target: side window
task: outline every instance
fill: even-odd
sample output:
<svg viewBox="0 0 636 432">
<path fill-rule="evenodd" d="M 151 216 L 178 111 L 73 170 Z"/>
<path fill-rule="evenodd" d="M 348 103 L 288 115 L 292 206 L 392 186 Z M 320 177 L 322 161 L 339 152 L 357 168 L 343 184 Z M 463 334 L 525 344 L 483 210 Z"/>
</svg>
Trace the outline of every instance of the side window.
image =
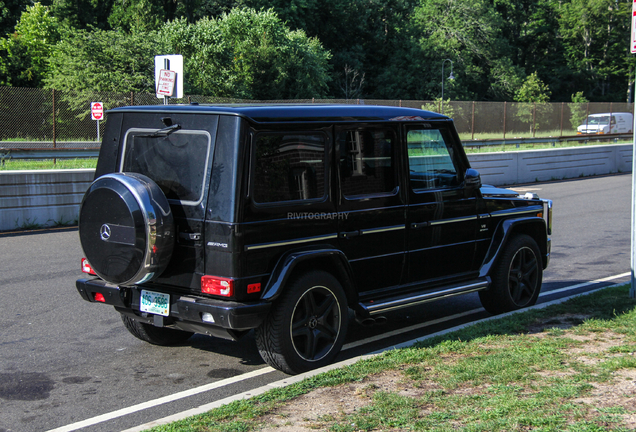
<svg viewBox="0 0 636 432">
<path fill-rule="evenodd" d="M 396 189 L 397 183 L 393 152 L 397 138 L 391 129 L 371 128 L 360 129 L 342 130 L 337 135 L 340 151 L 340 159 L 339 163 L 342 194 L 346 197 L 392 193 Z"/>
<path fill-rule="evenodd" d="M 458 185 L 458 178 L 456 169 L 453 160 L 453 149 L 448 146 L 439 130 L 411 129 L 407 131 L 407 141 L 411 189 L 415 190 L 449 188 Z"/>
<path fill-rule="evenodd" d="M 253 200 L 258 203 L 268 203 L 322 198 L 325 194 L 325 171 L 326 153 L 325 136 L 320 133 L 312 133 L 308 134 L 289 132 L 287 133 L 260 133 L 255 136 L 254 143 L 254 164 L 252 176 Z"/>
</svg>

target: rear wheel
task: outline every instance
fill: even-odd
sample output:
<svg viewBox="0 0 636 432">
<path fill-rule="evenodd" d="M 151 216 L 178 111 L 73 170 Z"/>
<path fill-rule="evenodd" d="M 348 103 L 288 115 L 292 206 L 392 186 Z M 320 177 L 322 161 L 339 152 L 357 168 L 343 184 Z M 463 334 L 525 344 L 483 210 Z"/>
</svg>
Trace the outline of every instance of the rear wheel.
<svg viewBox="0 0 636 432">
<path fill-rule="evenodd" d="M 287 290 L 276 303 L 265 321 L 256 331 L 257 346 L 262 357 L 270 366 L 290 374 L 294 374 L 324 366 L 332 362 L 342 348 L 348 325 L 348 310 L 344 291 L 337 279 L 327 272 L 313 271 L 297 278 L 289 285 Z"/>
<path fill-rule="evenodd" d="M 155 326 L 137 321 L 123 314 L 121 314 L 122 321 L 129 332 L 134 336 L 139 339 L 152 344 L 164 346 L 178 344 L 184 342 L 190 338 L 195 333 L 179 330 Z"/>
<path fill-rule="evenodd" d="M 511 239 L 504 249 L 497 265 L 492 275 L 492 284 L 489 290 L 479 292 L 481 302 L 485 309 L 494 314 L 502 313 L 530 306 L 535 304 L 539 295 L 542 281 L 542 272 L 541 257 L 539 249 L 533 238 L 527 235 L 517 235 Z"/>
</svg>

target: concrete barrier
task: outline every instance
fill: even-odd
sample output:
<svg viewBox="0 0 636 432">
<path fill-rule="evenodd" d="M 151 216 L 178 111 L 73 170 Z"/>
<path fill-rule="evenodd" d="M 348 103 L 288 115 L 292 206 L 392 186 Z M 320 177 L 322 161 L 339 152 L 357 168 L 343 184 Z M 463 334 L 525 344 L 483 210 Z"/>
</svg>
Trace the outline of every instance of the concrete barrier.
<svg viewBox="0 0 636 432">
<path fill-rule="evenodd" d="M 483 184 L 503 185 L 565 179 L 622 172 L 631 172 L 632 164 L 632 145 L 613 145 L 591 146 L 573 148 L 470 154 L 469 159 L 472 166 L 480 172 Z M 0 231 L 8 231 L 16 229 L 61 225 L 75 222 L 78 217 L 79 205 L 86 190 L 94 178 L 94 169 L 78 170 L 24 171 L 10 171 L 0 172 Z"/>
<path fill-rule="evenodd" d="M 94 169 L 79 169 L 75 170 L 52 170 L 8 171 L 0 172 L 0 231 L 7 231 L 18 229 L 67 225 L 77 221 L 79 205 L 86 190 L 93 180 L 94 174 Z"/>
<path fill-rule="evenodd" d="M 632 172 L 632 145 L 616 144 L 612 145 L 588 146 L 571 148 L 473 154 L 468 155 L 472 167 L 480 172 L 483 183 L 495 185 L 508 185 L 531 182 L 556 180 L 623 172 Z"/>
</svg>

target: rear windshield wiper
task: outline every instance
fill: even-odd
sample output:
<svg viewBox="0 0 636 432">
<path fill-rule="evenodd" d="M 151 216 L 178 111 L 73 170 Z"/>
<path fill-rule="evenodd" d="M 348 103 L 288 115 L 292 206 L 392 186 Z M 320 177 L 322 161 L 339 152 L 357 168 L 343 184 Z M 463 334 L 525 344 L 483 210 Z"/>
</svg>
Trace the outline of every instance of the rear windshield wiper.
<svg viewBox="0 0 636 432">
<path fill-rule="evenodd" d="M 167 136 L 176 131 L 182 128 L 180 124 L 175 124 L 159 130 L 151 134 L 145 135 L 137 135 L 137 137 L 148 138 L 152 138 L 163 137 Z"/>
</svg>

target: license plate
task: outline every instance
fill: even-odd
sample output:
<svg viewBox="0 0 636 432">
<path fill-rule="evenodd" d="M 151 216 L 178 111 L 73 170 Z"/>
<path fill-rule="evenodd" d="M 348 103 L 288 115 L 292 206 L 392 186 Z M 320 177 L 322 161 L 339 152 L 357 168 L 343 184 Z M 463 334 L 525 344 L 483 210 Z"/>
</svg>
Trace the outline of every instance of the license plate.
<svg viewBox="0 0 636 432">
<path fill-rule="evenodd" d="M 140 311 L 165 316 L 169 316 L 170 298 L 168 294 L 159 293 L 150 291 L 143 290 L 141 291 L 140 306 Z"/>
</svg>

